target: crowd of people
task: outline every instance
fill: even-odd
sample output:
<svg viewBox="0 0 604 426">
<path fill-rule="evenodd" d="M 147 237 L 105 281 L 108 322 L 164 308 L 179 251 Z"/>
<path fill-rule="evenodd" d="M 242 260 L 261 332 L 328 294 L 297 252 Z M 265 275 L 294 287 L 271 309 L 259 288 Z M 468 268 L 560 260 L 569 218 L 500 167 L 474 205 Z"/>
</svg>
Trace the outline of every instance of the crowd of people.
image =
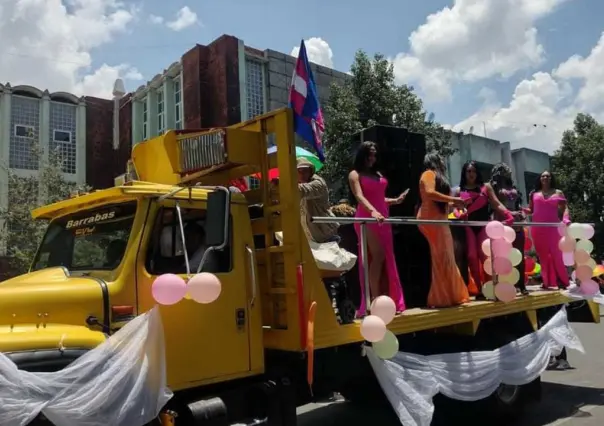
<svg viewBox="0 0 604 426">
<path fill-rule="evenodd" d="M 527 205 L 523 206 L 522 194 L 514 184 L 511 168 L 503 162 L 494 166 L 489 177 L 482 176 L 475 161 L 469 161 L 463 166 L 458 187 L 452 188 L 447 176 L 445 160 L 436 153 L 428 153 L 424 160 L 424 170 L 418 182 L 420 198 L 417 210 L 417 220 L 446 220 L 452 212 L 457 219 L 484 222 L 497 219 L 516 230 L 514 246 L 523 253 L 526 239 L 523 223 L 529 219 L 534 222 L 557 222 L 570 223 L 570 215 L 564 194 L 558 189 L 552 172 L 544 171 L 529 196 Z M 338 229 L 334 224 L 314 223 L 309 219 L 313 216 L 331 216 L 336 209 L 349 209 L 338 216 L 354 216 L 358 218 L 373 218 L 377 221 L 366 225 L 366 236 L 370 300 L 385 293 L 393 299 L 399 312 L 405 311 L 405 300 L 396 265 L 391 225 L 382 222 L 389 216 L 389 207 L 404 202 L 408 189 L 393 199 L 386 196 L 388 181 L 377 169 L 378 148 L 374 142 L 363 142 L 357 151 L 353 166 L 348 178 L 351 191 L 357 202 L 356 210 L 344 203 L 330 208 L 327 183 L 315 173 L 313 165 L 304 159 L 298 159 L 299 186 L 302 203 L 303 224 L 309 238 L 317 242 L 338 241 Z M 449 226 L 422 224 L 418 228 L 428 242 L 431 256 L 431 283 L 427 303 L 428 307 L 435 308 L 451 307 L 469 302 L 471 297 L 484 298 L 480 287 L 492 278 L 481 267 L 486 257 L 481 248 L 486 235 L 484 226 L 465 226 L 467 261 L 470 279 L 464 280 L 456 261 L 453 237 Z M 558 247 L 559 235 L 556 227 L 531 227 L 530 232 L 540 264 L 543 289 L 563 289 L 569 286 L 569 276 Z M 363 261 L 359 254 L 360 305 L 358 309 L 358 317 L 366 314 Z M 515 284 L 520 295 L 527 295 L 524 261 L 518 265 L 519 279 Z M 355 223 L 355 229 L 360 239 L 360 225 Z"/>
</svg>

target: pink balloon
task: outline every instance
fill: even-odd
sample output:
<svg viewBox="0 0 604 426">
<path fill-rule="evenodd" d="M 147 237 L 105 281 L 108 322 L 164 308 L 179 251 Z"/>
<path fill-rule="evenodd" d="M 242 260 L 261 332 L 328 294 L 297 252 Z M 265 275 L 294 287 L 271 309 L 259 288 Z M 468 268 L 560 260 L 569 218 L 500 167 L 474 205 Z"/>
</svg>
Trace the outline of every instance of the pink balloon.
<svg viewBox="0 0 604 426">
<path fill-rule="evenodd" d="M 574 251 L 576 247 L 576 243 L 575 239 L 569 236 L 564 236 L 559 240 L 558 247 L 562 252 L 572 252 Z"/>
<path fill-rule="evenodd" d="M 516 233 L 514 229 L 508 226 L 504 226 L 504 234 L 503 236 L 504 240 L 511 244 L 515 241 L 516 237 Z"/>
<path fill-rule="evenodd" d="M 485 229 L 487 236 L 492 239 L 498 239 L 503 238 L 504 234 L 504 226 L 501 222 L 497 221 L 491 221 L 486 225 Z"/>
<path fill-rule="evenodd" d="M 598 283 L 594 281 L 591 279 L 581 282 L 580 287 L 581 292 L 585 295 L 592 296 L 598 294 L 600 290 Z"/>
<path fill-rule="evenodd" d="M 373 343 L 380 341 L 384 338 L 387 330 L 386 326 L 383 320 L 379 317 L 375 315 L 368 315 L 362 321 L 360 329 L 362 337 L 366 340 Z"/>
<path fill-rule="evenodd" d="M 213 274 L 205 272 L 197 274 L 190 279 L 187 286 L 189 296 L 198 303 L 207 304 L 211 303 L 218 299 L 221 293 L 221 283 L 217 276 Z"/>
<path fill-rule="evenodd" d="M 512 263 L 509 258 L 503 257 L 495 257 L 493 261 L 493 268 L 494 272 L 500 275 L 505 275 L 511 273 L 513 267 Z"/>
<path fill-rule="evenodd" d="M 385 324 L 389 324 L 394 318 L 396 314 L 396 306 L 393 300 L 387 296 L 383 295 L 378 297 L 371 303 L 371 314 L 377 316 L 382 319 Z"/>
<path fill-rule="evenodd" d="M 492 263 L 491 258 L 487 258 L 484 262 L 483 267 L 485 272 L 489 275 L 493 275 Z"/>
<path fill-rule="evenodd" d="M 566 224 L 562 223 L 561 222 L 558 226 L 558 232 L 561 237 L 567 236 L 568 234 L 568 227 Z"/>
<path fill-rule="evenodd" d="M 495 286 L 495 294 L 498 300 L 506 303 L 515 300 L 516 296 L 516 288 L 512 284 L 506 283 L 500 283 Z"/>
<path fill-rule="evenodd" d="M 579 249 L 575 251 L 574 257 L 577 264 L 584 264 L 588 262 L 591 257 L 589 253 L 584 250 Z"/>
<path fill-rule="evenodd" d="M 564 266 L 573 266 L 575 263 L 575 259 L 574 252 L 563 252 L 562 254 Z"/>
<path fill-rule="evenodd" d="M 152 294 L 155 301 L 162 305 L 172 305 L 177 303 L 183 299 L 187 291 L 187 286 L 184 280 L 176 274 L 164 274 L 157 277 L 152 284 Z"/>
<path fill-rule="evenodd" d="M 487 238 L 482 242 L 481 247 L 482 251 L 486 256 L 490 257 L 491 255 L 491 239 Z"/>
<path fill-rule="evenodd" d="M 508 240 L 502 239 L 498 239 L 500 240 L 494 240 L 492 241 L 492 245 L 493 255 L 496 257 L 507 257 L 509 254 L 512 248 L 512 244 L 507 241 Z"/>
<path fill-rule="evenodd" d="M 593 226 L 589 224 L 582 224 L 582 226 L 584 238 L 589 240 L 590 239 L 594 237 L 595 231 Z"/>
<path fill-rule="evenodd" d="M 577 279 L 578 279 L 582 282 L 587 281 L 592 279 L 592 274 L 593 272 L 589 265 L 582 264 L 584 265 L 579 265 L 574 272 L 575 275 Z"/>
</svg>

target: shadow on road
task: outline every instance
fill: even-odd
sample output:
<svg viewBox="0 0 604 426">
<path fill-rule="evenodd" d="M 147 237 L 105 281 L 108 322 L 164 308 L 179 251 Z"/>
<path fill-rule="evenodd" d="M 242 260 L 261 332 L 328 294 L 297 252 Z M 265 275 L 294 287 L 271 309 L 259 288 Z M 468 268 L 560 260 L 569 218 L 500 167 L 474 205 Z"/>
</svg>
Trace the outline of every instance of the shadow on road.
<svg viewBox="0 0 604 426">
<path fill-rule="evenodd" d="M 516 424 L 516 426 L 541 426 L 549 424 L 561 419 L 566 419 L 591 417 L 591 414 L 582 408 L 589 406 L 600 406 L 604 405 L 604 389 L 600 388 L 592 388 L 545 382 L 542 382 L 542 399 L 540 403 L 528 407 L 523 419 Z"/>
<path fill-rule="evenodd" d="M 588 417 L 592 415 L 582 408 L 588 406 L 604 406 L 604 389 L 598 388 L 591 388 L 543 382 L 542 387 L 542 402 L 529 406 L 519 420 L 510 424 L 516 426 L 545 426 L 561 419 L 576 419 Z M 401 426 L 390 405 L 386 405 L 379 407 L 359 407 L 346 402 L 337 402 L 333 403 L 327 403 L 312 410 L 298 414 L 298 426 L 345 426 L 358 425 L 383 426 Z M 464 423 L 464 426 L 484 426 L 486 419 L 481 416 L 474 422 Z M 435 421 L 432 425 L 447 425 L 451 423 L 445 420 L 448 416 L 443 413 L 439 414 L 440 421 Z M 464 411 L 472 408 L 468 403 L 462 403 Z"/>
</svg>

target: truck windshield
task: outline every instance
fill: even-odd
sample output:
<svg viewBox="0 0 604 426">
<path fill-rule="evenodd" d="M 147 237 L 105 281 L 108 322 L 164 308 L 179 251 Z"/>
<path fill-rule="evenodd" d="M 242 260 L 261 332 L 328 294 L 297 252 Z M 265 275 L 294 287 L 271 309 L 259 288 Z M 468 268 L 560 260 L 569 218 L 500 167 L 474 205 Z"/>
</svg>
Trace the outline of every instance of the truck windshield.
<svg viewBox="0 0 604 426">
<path fill-rule="evenodd" d="M 137 206 L 137 202 L 129 202 L 87 210 L 59 218 L 50 223 L 35 260 L 32 270 L 38 270 L 51 267 L 64 266 L 70 271 L 85 270 L 113 270 L 121 263 L 131 231 Z"/>
</svg>

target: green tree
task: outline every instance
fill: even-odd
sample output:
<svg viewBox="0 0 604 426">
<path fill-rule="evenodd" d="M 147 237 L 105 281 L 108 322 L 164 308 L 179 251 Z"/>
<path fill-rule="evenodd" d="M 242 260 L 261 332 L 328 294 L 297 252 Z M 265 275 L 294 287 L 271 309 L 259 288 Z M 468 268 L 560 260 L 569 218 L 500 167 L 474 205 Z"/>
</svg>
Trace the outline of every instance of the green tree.
<svg viewBox="0 0 604 426">
<path fill-rule="evenodd" d="M 593 240 L 595 247 L 595 254 L 599 260 L 604 256 L 604 174 L 604 126 L 598 123 L 592 116 L 584 114 L 578 114 L 574 122 L 574 129 L 564 132 L 560 148 L 556 151 L 552 159 L 552 170 L 558 180 L 558 184 L 564 192 L 568 201 L 573 221 L 584 223 L 595 223 L 596 233 Z"/>
<path fill-rule="evenodd" d="M 428 150 L 434 150 L 447 157 L 454 153 L 450 140 L 450 133 L 434 120 L 433 114 L 429 114 L 424 110 L 422 101 L 414 92 L 413 87 L 405 85 L 396 85 L 393 66 L 382 54 L 376 54 L 372 59 L 364 52 L 360 50 L 356 54 L 351 69 L 352 76 L 342 85 L 332 84 L 329 101 L 325 107 L 326 124 L 325 137 L 326 164 L 322 172 L 330 182 L 337 182 L 333 189 L 335 199 L 346 195 L 347 190 L 346 179 L 351 163 L 353 144 L 353 135 L 362 129 L 378 124 L 403 127 L 411 131 L 426 134 Z"/>
<path fill-rule="evenodd" d="M 42 156 L 37 144 L 32 144 L 32 159 L 40 165 L 38 175 L 23 176 L 16 173 L 5 164 L 0 164 L 8 173 L 8 206 L 0 209 L 0 222 L 3 228 L 0 233 L 0 246 L 5 248 L 11 272 L 15 274 L 21 274 L 27 272 L 46 229 L 47 223 L 43 220 L 34 221 L 31 216 L 31 210 L 44 205 L 53 203 L 66 198 L 74 191 L 90 189 L 85 186 L 80 186 L 65 179 L 62 170 L 62 159 L 59 151 L 51 151 L 46 160 Z"/>
</svg>

